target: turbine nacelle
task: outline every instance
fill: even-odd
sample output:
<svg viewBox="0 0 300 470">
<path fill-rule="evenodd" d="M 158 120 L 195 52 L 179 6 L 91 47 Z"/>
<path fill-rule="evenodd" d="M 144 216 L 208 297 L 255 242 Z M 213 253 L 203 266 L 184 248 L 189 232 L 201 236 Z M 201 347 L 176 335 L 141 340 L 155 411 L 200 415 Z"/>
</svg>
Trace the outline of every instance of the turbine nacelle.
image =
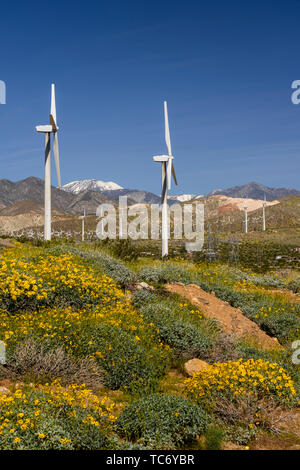
<svg viewBox="0 0 300 470">
<path fill-rule="evenodd" d="M 53 133 L 58 131 L 59 129 L 60 128 L 56 126 L 54 129 L 53 125 L 38 125 L 40 126 L 36 126 L 36 131 L 42 133 Z"/>
<path fill-rule="evenodd" d="M 40 126 L 36 126 L 36 131 L 42 133 L 50 133 L 54 130 L 53 129 L 51 125 L 38 125 Z"/>
<path fill-rule="evenodd" d="M 174 158 L 173 156 L 166 155 L 163 155 L 159 156 L 153 156 L 153 161 L 156 162 L 167 162 L 171 159 L 175 159 Z"/>
</svg>

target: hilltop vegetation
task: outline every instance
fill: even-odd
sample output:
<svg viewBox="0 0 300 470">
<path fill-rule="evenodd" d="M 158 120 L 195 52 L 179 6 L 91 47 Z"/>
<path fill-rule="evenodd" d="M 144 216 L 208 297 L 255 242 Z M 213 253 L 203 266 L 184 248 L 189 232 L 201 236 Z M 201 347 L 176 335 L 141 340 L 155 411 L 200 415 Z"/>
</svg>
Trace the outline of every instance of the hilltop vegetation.
<svg viewBox="0 0 300 470">
<path fill-rule="evenodd" d="M 236 445 L 252 445 L 260 435 L 272 435 L 275 426 L 272 416 L 279 411 L 285 417 L 299 406 L 299 367 L 291 361 L 291 342 L 300 336 L 300 305 L 289 298 L 297 292 L 297 280 L 293 279 L 293 287 L 287 277 L 270 273 L 262 275 L 235 266 L 176 258 L 164 262 L 139 256 L 128 243 L 123 251 L 117 245 L 95 244 L 18 242 L 2 251 L 0 259 L 0 338 L 5 341 L 7 350 L 7 367 L 0 367 L 0 379 L 7 390 L 0 400 L 0 449 L 53 449 L 220 448 L 223 441 L 230 441 Z M 244 314 L 268 334 L 277 337 L 282 347 L 267 350 L 262 344 L 254 344 L 251 338 L 228 335 L 217 320 L 207 317 L 201 309 L 182 297 L 166 292 L 165 282 L 197 285 L 233 306 L 238 306 Z M 196 358 L 206 362 L 206 368 L 189 379 L 183 366 L 186 361 Z M 136 286 L 142 281 L 151 284 L 153 289 Z M 296 444 L 300 440 L 295 433 L 293 439 Z M 275 431 L 280 431 L 280 419 Z"/>
</svg>

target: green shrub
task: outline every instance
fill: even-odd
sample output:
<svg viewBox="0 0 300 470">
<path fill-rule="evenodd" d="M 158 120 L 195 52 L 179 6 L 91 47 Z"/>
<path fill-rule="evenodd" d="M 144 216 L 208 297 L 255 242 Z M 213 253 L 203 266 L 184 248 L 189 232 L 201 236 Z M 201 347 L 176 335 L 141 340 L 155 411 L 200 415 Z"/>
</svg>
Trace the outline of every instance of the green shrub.
<svg viewBox="0 0 300 470">
<path fill-rule="evenodd" d="M 287 287 L 295 293 L 300 293 L 300 277 L 297 278 L 293 280 L 294 281 L 289 282 Z"/>
<path fill-rule="evenodd" d="M 177 301 L 165 300 L 157 297 L 156 301 L 152 299 L 148 302 L 140 306 L 138 312 L 143 315 L 144 319 L 150 323 L 155 325 L 157 329 L 157 334 L 162 342 L 169 345 L 177 356 L 184 356 L 187 358 L 198 357 L 202 357 L 207 350 L 211 347 L 212 343 L 210 336 L 213 322 L 201 319 L 195 314 L 190 313 L 188 308 L 181 305 Z"/>
<path fill-rule="evenodd" d="M 127 262 L 134 261 L 138 258 L 139 253 L 138 251 L 133 244 L 129 239 L 125 239 L 127 240 L 118 240 L 114 241 L 111 245 L 111 249 L 114 255 L 119 258 Z"/>
<path fill-rule="evenodd" d="M 99 250 L 82 249 L 69 245 L 61 245 L 59 246 L 55 246 L 48 249 L 47 252 L 58 255 L 61 253 L 71 253 L 82 258 L 88 262 L 93 268 L 98 270 L 106 275 L 111 278 L 122 286 L 136 282 L 136 275 L 120 261 L 116 259 L 104 252 Z"/>
<path fill-rule="evenodd" d="M 90 394 L 88 390 L 80 387 L 76 389 L 69 387 L 68 389 L 60 387 L 58 382 L 52 387 L 46 386 L 38 390 L 27 388 L 15 392 L 0 398 L 0 427 L 1 433 L 0 450 L 75 450 L 108 449 L 112 446 L 111 436 L 113 436 L 111 416 L 109 411 L 96 396 Z"/>
<path fill-rule="evenodd" d="M 139 278 L 141 281 L 152 282 L 156 283 L 165 282 L 165 277 L 162 269 L 158 268 L 148 267 L 144 267 L 146 268 L 141 269 L 139 273 Z"/>
<path fill-rule="evenodd" d="M 225 435 L 224 430 L 216 426 L 210 425 L 207 429 L 205 433 L 205 449 L 208 450 L 222 450 L 222 446 Z"/>
<path fill-rule="evenodd" d="M 148 447 L 161 446 L 171 448 L 175 446 L 181 445 L 190 440 L 194 439 L 205 431 L 208 421 L 208 416 L 200 407 L 189 400 L 179 396 L 168 394 L 155 394 L 134 402 L 123 410 L 116 423 L 117 429 L 120 434 L 128 439 L 148 445 Z"/>
<path fill-rule="evenodd" d="M 235 425 L 230 425 L 226 426 L 225 436 L 225 440 L 233 442 L 239 445 L 244 445 L 248 444 L 251 439 L 255 438 L 255 437 L 257 433 L 257 428 L 254 426 L 251 428 L 242 424 L 239 424 Z"/>
<path fill-rule="evenodd" d="M 272 287 L 279 288 L 284 287 L 284 283 L 278 278 L 273 276 L 266 275 L 262 276 L 251 274 L 241 270 L 236 267 L 231 267 L 227 266 L 226 275 L 234 281 L 242 281 L 244 280 L 253 284 L 264 287 Z"/>
<path fill-rule="evenodd" d="M 142 341 L 137 337 L 123 330 L 116 326 L 103 323 L 87 326 L 78 337 L 78 348 L 77 353 L 84 357 L 87 355 L 95 355 L 98 363 L 104 370 L 104 380 L 106 385 L 113 390 L 118 389 L 122 389 L 133 393 L 140 394 L 146 393 L 150 391 L 155 391 L 159 381 L 166 372 L 169 362 L 169 355 L 163 347 L 153 342 L 150 336 L 148 342 Z"/>
<path fill-rule="evenodd" d="M 137 307 L 140 307 L 156 299 L 156 297 L 154 293 L 145 289 L 142 289 L 134 292 L 134 302 Z"/>
<path fill-rule="evenodd" d="M 197 357 L 201 357 L 211 344 L 210 339 L 202 332 L 198 330 L 195 326 L 188 323 L 184 323 L 179 321 L 174 321 L 166 324 L 161 318 L 161 321 L 157 321 L 155 323 L 159 330 L 159 336 L 164 343 L 168 344 L 171 348 L 175 349 L 178 356 L 184 356 L 188 358 Z"/>
<path fill-rule="evenodd" d="M 146 267 L 140 270 L 139 277 L 142 281 L 158 283 L 173 282 L 180 281 L 184 283 L 187 282 L 191 282 L 191 276 L 187 270 L 187 266 L 183 265 L 179 266 L 171 264 L 167 262 L 157 267 Z"/>
<path fill-rule="evenodd" d="M 289 347 L 283 350 L 277 350 L 269 351 L 255 348 L 246 344 L 241 340 L 237 345 L 237 349 L 238 357 L 242 358 L 246 360 L 250 359 L 254 359 L 256 360 L 260 359 L 271 362 L 276 362 L 281 367 L 286 370 L 289 375 L 295 383 L 295 388 L 300 389 L 300 364 L 294 364 L 291 359 L 292 355 L 295 350 Z"/>
</svg>

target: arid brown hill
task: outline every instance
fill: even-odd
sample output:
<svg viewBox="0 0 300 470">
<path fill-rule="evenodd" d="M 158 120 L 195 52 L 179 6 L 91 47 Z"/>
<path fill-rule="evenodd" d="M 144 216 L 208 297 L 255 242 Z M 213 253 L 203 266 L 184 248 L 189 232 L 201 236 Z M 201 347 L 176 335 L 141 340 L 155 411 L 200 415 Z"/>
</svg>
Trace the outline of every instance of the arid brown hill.
<svg viewBox="0 0 300 470">
<path fill-rule="evenodd" d="M 19 211 L 24 205 L 25 212 L 28 212 L 25 201 L 32 203 L 41 204 L 43 205 L 44 201 L 44 181 L 35 177 L 30 177 L 17 182 L 13 182 L 4 179 L 0 180 L 0 206 L 1 210 L 18 202 L 22 201 L 22 203 L 19 207 Z M 113 200 L 104 194 L 93 191 L 86 191 L 77 195 L 65 191 L 52 186 L 52 204 L 57 210 L 71 214 L 77 214 L 82 213 L 85 207 L 87 211 L 94 214 L 99 204 L 106 202 L 116 204 L 116 200 Z M 16 208 L 6 209 L 13 212 Z M 5 215 L 9 214 L 1 214 Z"/>
</svg>

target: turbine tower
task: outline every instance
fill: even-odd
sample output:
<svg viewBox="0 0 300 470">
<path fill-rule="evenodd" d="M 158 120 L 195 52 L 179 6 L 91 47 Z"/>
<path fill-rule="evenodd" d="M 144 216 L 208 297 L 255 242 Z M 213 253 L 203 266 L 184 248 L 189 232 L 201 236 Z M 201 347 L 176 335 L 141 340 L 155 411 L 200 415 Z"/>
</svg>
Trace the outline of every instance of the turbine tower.
<svg viewBox="0 0 300 470">
<path fill-rule="evenodd" d="M 59 159 L 58 137 L 57 134 L 58 129 L 56 114 L 55 91 L 55 85 L 51 84 L 51 104 L 49 120 L 50 118 L 50 125 L 44 125 L 36 126 L 36 131 L 45 134 L 45 185 L 44 208 L 44 240 L 51 240 L 51 145 L 50 134 L 53 133 L 53 150 L 55 161 L 58 185 L 59 189 L 61 187 L 61 183 Z"/>
<path fill-rule="evenodd" d="M 245 217 L 245 232 L 247 235 L 248 231 L 248 217 L 247 208 L 246 201 L 244 201 L 244 205 Z"/>
<path fill-rule="evenodd" d="M 86 211 L 84 208 L 84 212 L 82 217 L 81 215 L 82 223 L 82 241 L 86 240 L 85 239 L 85 219 Z"/>
<path fill-rule="evenodd" d="M 267 230 L 266 229 L 266 222 L 265 215 L 266 199 L 266 195 L 264 195 L 264 199 L 262 207 L 263 211 L 263 231 Z"/>
<path fill-rule="evenodd" d="M 162 165 L 162 191 L 161 200 L 162 222 L 162 257 L 167 256 L 168 254 L 168 214 L 167 193 L 167 189 L 171 189 L 171 185 L 172 175 L 176 185 L 178 184 L 175 172 L 172 153 L 169 127 L 168 112 L 167 107 L 167 103 L 165 100 L 164 105 L 165 133 L 165 140 L 167 147 L 168 151 L 168 155 L 162 155 L 153 157 L 154 162 L 160 162 Z"/>
</svg>

